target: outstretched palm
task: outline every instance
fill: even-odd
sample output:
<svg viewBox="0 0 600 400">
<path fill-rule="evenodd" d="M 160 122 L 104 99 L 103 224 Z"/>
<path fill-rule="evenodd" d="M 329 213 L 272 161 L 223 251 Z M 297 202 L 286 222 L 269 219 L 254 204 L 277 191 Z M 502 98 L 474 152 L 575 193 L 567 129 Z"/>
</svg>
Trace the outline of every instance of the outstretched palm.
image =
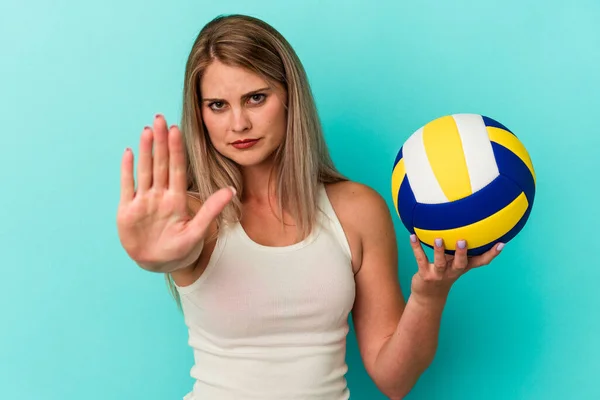
<svg viewBox="0 0 600 400">
<path fill-rule="evenodd" d="M 122 159 L 121 170 L 121 193 L 117 213 L 117 223 L 119 238 L 127 254 L 142 267 L 157 272 L 168 272 L 191 264 L 199 257 L 207 230 L 211 223 L 231 200 L 234 193 L 230 188 L 221 189 L 207 199 L 194 217 L 189 213 L 187 204 L 186 171 L 184 148 L 180 132 L 176 125 L 168 128 L 164 118 L 159 115 L 155 118 L 153 129 L 147 126 L 142 132 L 140 142 L 140 155 L 138 165 L 138 184 L 136 190 L 133 174 L 134 157 L 131 150 L 127 149 Z"/>
</svg>

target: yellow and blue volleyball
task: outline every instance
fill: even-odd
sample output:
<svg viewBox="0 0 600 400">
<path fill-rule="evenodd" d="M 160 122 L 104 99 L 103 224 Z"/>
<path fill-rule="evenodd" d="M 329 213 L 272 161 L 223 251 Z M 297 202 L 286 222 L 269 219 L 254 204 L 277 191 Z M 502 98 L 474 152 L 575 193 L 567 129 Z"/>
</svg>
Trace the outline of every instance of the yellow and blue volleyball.
<svg viewBox="0 0 600 400">
<path fill-rule="evenodd" d="M 452 114 L 430 121 L 412 134 L 404 143 L 395 158 L 391 181 L 393 202 L 402 224 L 426 246 L 433 247 L 435 238 L 443 238 L 447 254 L 453 254 L 458 240 L 463 239 L 468 242 L 468 255 L 481 254 L 499 242 L 507 243 L 520 232 L 528 220 L 533 205 L 536 188 L 536 177 L 531 159 L 525 147 L 513 132 L 496 120 L 477 114 Z"/>
</svg>

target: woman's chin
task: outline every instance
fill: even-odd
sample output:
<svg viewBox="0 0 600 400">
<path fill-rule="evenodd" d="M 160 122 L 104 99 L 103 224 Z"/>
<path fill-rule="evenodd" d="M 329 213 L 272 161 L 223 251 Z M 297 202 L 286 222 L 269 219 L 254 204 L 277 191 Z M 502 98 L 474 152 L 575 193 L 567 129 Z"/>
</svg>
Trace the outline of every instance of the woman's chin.
<svg viewBox="0 0 600 400">
<path fill-rule="evenodd" d="M 243 154 L 234 154 L 228 155 L 228 158 L 239 166 L 243 168 L 264 167 L 272 164 L 273 159 L 272 154 L 264 154 L 257 152 L 253 154 L 250 152 Z"/>
</svg>

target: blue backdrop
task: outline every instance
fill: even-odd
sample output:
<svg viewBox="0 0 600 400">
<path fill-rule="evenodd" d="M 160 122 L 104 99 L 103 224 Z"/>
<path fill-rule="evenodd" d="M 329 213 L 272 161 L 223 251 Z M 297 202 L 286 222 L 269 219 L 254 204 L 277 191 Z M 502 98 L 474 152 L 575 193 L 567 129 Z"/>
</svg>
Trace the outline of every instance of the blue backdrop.
<svg viewBox="0 0 600 400">
<path fill-rule="evenodd" d="M 116 399 L 178 399 L 189 390 L 192 358 L 182 318 L 169 296 L 162 277 L 137 269 L 122 251 L 116 234 L 115 215 L 119 192 L 119 162 L 125 146 L 136 150 L 141 129 L 159 111 L 171 122 L 178 122 L 185 59 L 198 30 L 217 14 L 239 12 L 261 17 L 279 29 L 295 47 L 309 74 L 333 156 L 341 170 L 355 180 L 370 184 L 387 198 L 392 212 L 389 177 L 396 151 L 413 131 L 435 117 L 457 112 L 482 113 L 499 120 L 517 134 L 530 152 L 538 177 L 536 202 L 528 225 L 493 264 L 462 277 L 453 290 L 444 315 L 437 357 L 408 399 L 600 399 L 597 382 L 600 354 L 598 204 L 600 77 L 600 4 L 597 0 L 549 1 L 492 0 L 480 1 L 331 1 L 172 1 L 142 0 L 89 2 L 71 0 L 4 2 L 0 5 L 0 111 L 2 150 L 0 161 L 0 237 L 2 281 L 0 292 L 0 398 L 21 400 Z M 383 399 L 365 373 L 351 331 L 348 350 L 349 380 L 353 399 Z M 396 217 L 400 256 L 400 281 L 407 297 L 416 266 L 404 230 Z"/>
</svg>

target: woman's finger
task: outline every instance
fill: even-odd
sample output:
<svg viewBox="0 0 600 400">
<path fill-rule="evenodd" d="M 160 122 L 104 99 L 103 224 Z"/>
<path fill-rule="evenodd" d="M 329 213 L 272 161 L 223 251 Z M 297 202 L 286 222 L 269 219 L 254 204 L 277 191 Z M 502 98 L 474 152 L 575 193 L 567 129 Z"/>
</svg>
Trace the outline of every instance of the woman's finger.
<svg viewBox="0 0 600 400">
<path fill-rule="evenodd" d="M 436 274 L 441 274 L 442 276 L 445 272 L 447 267 L 447 263 L 445 255 L 445 249 L 443 239 L 437 237 L 434 241 L 434 261 L 433 266 Z"/>
<path fill-rule="evenodd" d="M 470 258 L 468 268 L 475 268 L 487 265 L 491 263 L 493 259 L 499 255 L 504 246 L 504 243 L 498 243 L 488 251 L 480 255 L 476 256 Z"/>
<path fill-rule="evenodd" d="M 235 188 L 231 187 L 218 190 L 214 193 L 206 200 L 190 222 L 190 234 L 193 241 L 199 240 L 204 236 L 210 225 L 230 202 L 236 193 Z"/>
<path fill-rule="evenodd" d="M 452 267 L 451 268 L 454 276 L 460 275 L 464 272 L 467 267 L 468 263 L 467 250 L 467 244 L 465 240 L 458 240 L 456 246 L 456 250 L 454 255 L 454 259 L 452 263 Z"/>
<path fill-rule="evenodd" d="M 168 140 L 169 154 L 169 188 L 176 192 L 185 192 L 187 188 L 187 181 L 184 149 L 180 131 L 176 125 L 173 125 L 169 130 Z"/>
<path fill-rule="evenodd" d="M 137 169 L 138 183 L 137 193 L 140 194 L 149 190 L 152 184 L 152 155 L 153 133 L 150 127 L 145 127 L 141 135 L 140 142 L 139 160 Z"/>
<path fill-rule="evenodd" d="M 411 234 L 410 239 L 411 247 L 413 251 L 418 267 L 419 272 L 423 276 L 427 276 L 429 267 L 429 261 L 424 251 L 420 242 L 415 234 Z"/>
<path fill-rule="evenodd" d="M 135 186 L 133 174 L 133 162 L 134 158 L 131 149 L 127 148 L 124 153 L 122 157 L 121 168 L 120 200 L 121 204 L 125 204 L 129 202 L 133 199 L 135 191 Z"/>
<path fill-rule="evenodd" d="M 154 145 L 153 168 L 153 179 L 152 186 L 157 189 L 166 189 L 168 185 L 169 171 L 169 159 L 168 134 L 166 121 L 162 115 L 158 114 L 154 120 Z"/>
</svg>

